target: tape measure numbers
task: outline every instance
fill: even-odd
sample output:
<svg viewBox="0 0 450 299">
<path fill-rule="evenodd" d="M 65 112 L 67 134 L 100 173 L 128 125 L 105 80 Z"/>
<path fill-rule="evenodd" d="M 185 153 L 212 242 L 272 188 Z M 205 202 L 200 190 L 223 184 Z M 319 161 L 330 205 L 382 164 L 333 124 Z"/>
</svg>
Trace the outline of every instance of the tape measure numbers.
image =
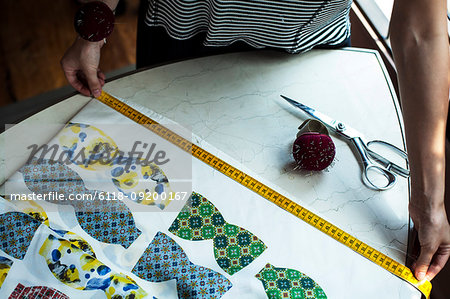
<svg viewBox="0 0 450 299">
<path fill-rule="evenodd" d="M 107 93 L 103 91 L 98 100 L 131 119 L 137 123 L 142 125 L 158 135 L 176 145 L 225 175 L 255 192 L 266 199 L 313 226 L 324 233 L 390 272 L 406 281 L 415 287 L 428 298 L 430 294 L 432 286 L 429 281 L 425 281 L 419 282 L 414 276 L 411 270 L 407 267 L 398 262 L 354 237 L 317 215 L 282 195 L 276 191 L 215 156 L 163 126 Z"/>
</svg>

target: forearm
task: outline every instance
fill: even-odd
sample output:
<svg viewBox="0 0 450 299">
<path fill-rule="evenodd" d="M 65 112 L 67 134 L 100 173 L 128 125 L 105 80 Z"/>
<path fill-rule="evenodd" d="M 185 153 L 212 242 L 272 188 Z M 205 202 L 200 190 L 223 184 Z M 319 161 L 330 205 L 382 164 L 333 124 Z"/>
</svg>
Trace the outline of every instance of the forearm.
<svg viewBox="0 0 450 299">
<path fill-rule="evenodd" d="M 114 11 L 117 6 L 117 5 L 119 1 L 120 0 L 100 0 L 102 2 L 108 5 L 111 9 L 112 10 Z M 84 0 L 80 2 L 86 3 L 88 2 L 99 1 L 99 0 Z"/>
<path fill-rule="evenodd" d="M 443 205 L 445 182 L 445 134 L 448 106 L 449 88 L 448 84 L 449 50 L 446 16 L 446 4 L 444 0 L 396 0 L 394 7 L 391 26 L 391 39 L 398 76 L 401 98 L 411 170 L 412 190 L 413 194 L 411 204 L 426 209 L 434 209 L 439 208 Z"/>
</svg>

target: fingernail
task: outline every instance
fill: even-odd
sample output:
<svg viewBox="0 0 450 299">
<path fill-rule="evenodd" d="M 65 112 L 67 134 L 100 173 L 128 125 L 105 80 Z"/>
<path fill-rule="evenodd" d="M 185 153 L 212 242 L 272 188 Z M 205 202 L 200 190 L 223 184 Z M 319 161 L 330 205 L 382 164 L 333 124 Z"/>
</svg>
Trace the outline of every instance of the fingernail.
<svg viewBox="0 0 450 299">
<path fill-rule="evenodd" d="M 425 274 L 427 273 L 424 272 L 419 272 L 417 275 L 417 279 L 420 281 L 424 279 L 425 278 Z"/>
<path fill-rule="evenodd" d="M 101 94 L 100 90 L 96 89 L 92 91 L 94 92 L 93 93 L 94 97 L 99 97 Z"/>
</svg>

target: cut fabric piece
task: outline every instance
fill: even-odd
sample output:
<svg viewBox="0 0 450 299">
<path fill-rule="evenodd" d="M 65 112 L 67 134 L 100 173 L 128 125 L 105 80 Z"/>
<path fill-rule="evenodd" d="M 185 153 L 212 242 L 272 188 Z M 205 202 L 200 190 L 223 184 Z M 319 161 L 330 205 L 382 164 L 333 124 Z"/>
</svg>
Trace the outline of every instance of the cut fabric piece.
<svg viewBox="0 0 450 299">
<path fill-rule="evenodd" d="M 120 153 L 118 147 L 112 138 L 111 138 L 101 130 L 91 125 L 76 123 L 68 123 L 60 132 L 58 135 L 58 141 L 59 143 L 67 153 L 67 158 L 73 163 L 84 169 L 97 171 L 102 170 L 108 170 L 110 166 L 108 163 L 99 163 L 99 159 L 117 156 Z"/>
<path fill-rule="evenodd" d="M 9 299 L 24 299 L 22 298 L 31 299 L 69 299 L 69 297 L 63 293 L 53 288 L 45 286 L 38 286 L 26 287 L 19 283 L 9 297 Z"/>
<path fill-rule="evenodd" d="M 102 242 L 121 245 L 125 248 L 127 248 L 138 238 L 141 233 L 139 229 L 137 229 L 132 215 L 127 206 L 121 201 L 108 202 L 96 200 L 97 201 L 92 201 L 84 202 L 83 209 L 80 209 L 75 212 L 78 222 L 83 229 L 92 237 Z"/>
<path fill-rule="evenodd" d="M 218 298 L 222 296 L 232 287 L 231 282 L 224 276 L 208 268 L 193 264 L 188 258 L 182 248 L 172 239 L 162 232 L 158 232 L 142 256 L 134 267 L 132 272 L 141 278 L 153 282 L 160 282 L 175 279 L 177 280 L 177 289 L 179 298 Z"/>
<path fill-rule="evenodd" d="M 22 212 L 8 212 L 0 215 L 0 248 L 6 253 L 15 258 L 22 260 L 25 256 L 32 239 L 36 231 L 41 224 L 40 222 Z"/>
<path fill-rule="evenodd" d="M 262 283 L 268 297 L 271 298 L 291 298 L 326 299 L 327 297 L 322 288 L 312 279 L 299 271 L 286 268 L 278 268 L 268 263 L 255 277 L 259 279 Z"/>
<path fill-rule="evenodd" d="M 213 240 L 215 258 L 219 266 L 230 275 L 232 275 L 247 266 L 267 248 L 265 244 L 250 232 L 238 226 L 226 222 L 221 214 L 213 204 L 200 194 L 193 192 L 190 198 L 170 227 L 169 231 L 181 238 L 194 241 L 201 240 Z"/>
<path fill-rule="evenodd" d="M 79 201 L 69 200 L 70 195 L 77 194 L 84 194 L 87 190 L 81 177 L 74 171 L 62 163 L 56 161 L 45 159 L 32 158 L 32 159 L 19 169 L 23 176 L 27 188 L 34 193 L 43 195 L 52 192 L 59 194 L 62 194 L 64 200 L 57 200 L 57 198 L 50 198 L 50 197 L 43 199 L 50 202 L 65 205 L 71 205 L 75 206 Z"/>
<path fill-rule="evenodd" d="M 162 210 L 173 200 L 174 195 L 170 188 L 167 178 L 161 169 L 156 165 L 141 159 L 130 159 L 125 157 L 126 165 L 115 165 L 115 160 L 111 166 L 110 174 L 112 181 L 118 190 L 123 193 L 130 199 L 138 203 L 148 205 L 156 205 Z M 156 185 L 152 189 L 150 182 Z M 123 162 L 118 164 L 123 164 Z"/>
<path fill-rule="evenodd" d="M 66 152 L 69 160 L 79 167 L 87 170 L 100 171 L 104 171 L 106 177 L 110 178 L 118 190 L 126 195 L 129 199 L 141 204 L 158 206 L 160 209 L 164 209 L 171 201 L 174 195 L 170 188 L 169 182 L 163 171 L 155 164 L 148 161 L 148 156 L 145 160 L 140 157 L 126 156 L 124 151 L 120 151 L 114 140 L 101 130 L 93 126 L 79 123 L 68 123 L 59 135 L 59 143 Z M 141 147 L 150 149 L 152 147 L 145 143 Z M 163 197 L 160 195 L 166 193 Z"/>
<path fill-rule="evenodd" d="M 52 273 L 58 280 L 67 285 L 76 289 L 83 290 L 101 290 L 105 292 L 107 298 L 144 298 L 148 294 L 129 277 L 123 274 L 114 272 L 113 270 L 98 260 L 93 256 L 88 254 L 67 240 L 51 235 L 49 235 L 40 249 L 39 254 L 44 257 L 49 268 Z"/>
<path fill-rule="evenodd" d="M 17 210 L 17 211 L 22 212 L 26 214 L 40 222 L 48 226 L 49 226 L 48 216 L 47 215 L 43 208 L 36 202 L 32 200 L 20 200 L 20 204 L 15 204 L 14 202 L 14 205 Z M 7 195 L 3 196 L 7 200 L 11 201 L 11 196 Z"/>
<path fill-rule="evenodd" d="M 76 234 L 70 231 L 51 229 L 60 236 L 76 246 L 88 254 L 96 258 L 95 253 L 90 244 L 82 238 Z"/>
<path fill-rule="evenodd" d="M 7 276 L 10 269 L 13 263 L 13 261 L 5 257 L 0 256 L 0 289 L 2 285 Z"/>
<path fill-rule="evenodd" d="M 96 190 L 88 190 L 85 186 L 84 182 L 77 173 L 62 163 L 44 159 L 33 158 L 28 164 L 21 168 L 25 183 L 30 190 L 37 194 L 47 194 L 51 192 L 64 195 L 65 201 L 58 200 L 50 202 L 61 204 L 68 204 L 74 207 L 77 219 L 81 227 L 91 236 L 99 241 L 112 244 L 119 244 L 126 248 L 128 248 L 140 234 L 140 230 L 136 228 L 132 214 L 124 202 L 119 200 L 109 201 L 99 200 L 104 192 Z M 71 200 L 75 195 L 81 195 L 83 200 Z"/>
</svg>

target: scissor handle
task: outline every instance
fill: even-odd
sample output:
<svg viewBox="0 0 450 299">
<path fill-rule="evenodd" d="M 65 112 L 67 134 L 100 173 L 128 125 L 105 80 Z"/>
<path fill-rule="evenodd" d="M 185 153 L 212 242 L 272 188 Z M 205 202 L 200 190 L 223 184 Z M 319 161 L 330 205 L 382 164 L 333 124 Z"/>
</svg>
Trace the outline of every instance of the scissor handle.
<svg viewBox="0 0 450 299">
<path fill-rule="evenodd" d="M 382 190 L 387 190 L 391 188 L 395 185 L 396 181 L 396 176 L 390 171 L 378 165 L 372 164 L 368 164 L 370 165 L 365 165 L 365 167 L 363 171 L 363 179 L 366 185 L 371 188 L 377 190 L 384 191 Z M 381 185 L 379 185 L 371 181 L 368 175 L 368 172 L 372 170 L 376 171 L 378 172 L 384 176 L 387 180 L 387 184 Z"/>
<path fill-rule="evenodd" d="M 352 139 L 352 141 L 360 155 L 363 165 L 362 175 L 363 181 L 369 188 L 382 191 L 382 190 L 386 190 L 391 188 L 395 185 L 396 181 L 396 177 L 394 173 L 387 169 L 379 165 L 372 163 L 369 158 L 367 154 L 369 150 L 362 140 L 361 138 L 357 137 Z M 384 176 L 387 180 L 387 184 L 380 185 L 372 181 L 368 175 L 368 171 L 375 171 L 379 173 Z"/>
<path fill-rule="evenodd" d="M 406 160 L 407 164 L 409 163 L 407 153 L 394 145 L 384 141 L 378 140 L 374 140 L 367 143 L 366 150 L 370 157 L 376 160 L 381 164 L 388 170 L 393 172 L 403 177 L 408 178 L 410 174 L 409 170 L 387 159 L 370 149 L 369 145 L 377 143 L 389 148 Z"/>
</svg>

